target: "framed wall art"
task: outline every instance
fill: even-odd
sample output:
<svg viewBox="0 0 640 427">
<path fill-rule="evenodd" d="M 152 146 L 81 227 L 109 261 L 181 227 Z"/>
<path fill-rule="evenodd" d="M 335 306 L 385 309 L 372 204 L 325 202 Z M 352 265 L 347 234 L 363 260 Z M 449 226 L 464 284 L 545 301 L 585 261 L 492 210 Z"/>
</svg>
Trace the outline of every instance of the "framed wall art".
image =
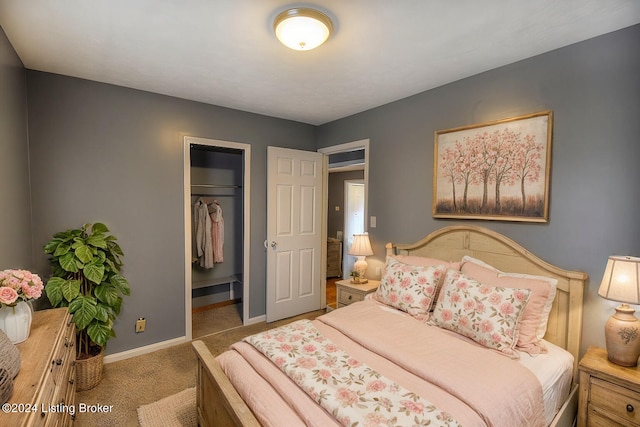
<svg viewBox="0 0 640 427">
<path fill-rule="evenodd" d="M 548 217 L 552 132 L 552 110 L 481 124 L 472 125 L 435 132 L 433 186 L 433 217 L 438 218 L 451 218 L 538 222 L 548 222 Z"/>
</svg>

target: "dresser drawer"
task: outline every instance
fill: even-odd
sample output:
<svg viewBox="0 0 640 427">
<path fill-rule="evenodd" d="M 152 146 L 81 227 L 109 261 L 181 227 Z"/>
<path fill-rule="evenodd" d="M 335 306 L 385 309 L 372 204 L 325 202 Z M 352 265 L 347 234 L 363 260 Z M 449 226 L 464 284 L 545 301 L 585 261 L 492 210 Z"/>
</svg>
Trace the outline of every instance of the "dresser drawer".
<svg viewBox="0 0 640 427">
<path fill-rule="evenodd" d="M 599 409 L 589 405 L 588 412 L 588 418 L 587 427 L 628 427 L 632 425 L 620 419 L 612 420 L 613 416 L 600 413 Z"/>
<path fill-rule="evenodd" d="M 592 378 L 591 383 L 591 388 L 589 401 L 590 405 L 594 411 L 606 414 L 612 418 L 621 420 L 627 425 L 631 424 L 640 425 L 640 393 L 628 389 L 597 378 Z M 591 421 L 591 415 L 588 420 Z M 590 421 L 589 425 L 592 425 Z"/>
<path fill-rule="evenodd" d="M 327 261 L 330 262 L 334 262 L 339 261 L 341 260 L 341 256 L 339 252 L 335 252 L 331 253 L 328 253 L 327 256 Z"/>
<path fill-rule="evenodd" d="M 342 304 L 348 305 L 355 302 L 363 300 L 365 295 L 361 293 L 357 292 L 353 292 L 345 289 L 340 289 L 338 297 L 338 302 Z"/>
</svg>

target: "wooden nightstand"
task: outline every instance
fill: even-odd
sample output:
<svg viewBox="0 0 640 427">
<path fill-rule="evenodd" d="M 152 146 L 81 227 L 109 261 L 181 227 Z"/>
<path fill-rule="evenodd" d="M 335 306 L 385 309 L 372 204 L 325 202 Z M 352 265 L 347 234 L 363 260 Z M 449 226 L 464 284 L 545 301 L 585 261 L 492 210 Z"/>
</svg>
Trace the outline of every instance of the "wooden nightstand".
<svg viewBox="0 0 640 427">
<path fill-rule="evenodd" d="M 350 283 L 350 280 L 342 280 L 336 282 L 336 290 L 337 308 L 344 307 L 358 301 L 363 301 L 366 295 L 375 291 L 379 285 L 380 281 L 370 280 L 364 284 L 354 284 Z"/>
<path fill-rule="evenodd" d="M 607 353 L 605 349 L 590 347 L 580 362 L 579 367 L 579 390 L 578 427 L 589 426 L 640 426 L 640 367 L 629 368 L 613 364 L 607 360 Z"/>
</svg>

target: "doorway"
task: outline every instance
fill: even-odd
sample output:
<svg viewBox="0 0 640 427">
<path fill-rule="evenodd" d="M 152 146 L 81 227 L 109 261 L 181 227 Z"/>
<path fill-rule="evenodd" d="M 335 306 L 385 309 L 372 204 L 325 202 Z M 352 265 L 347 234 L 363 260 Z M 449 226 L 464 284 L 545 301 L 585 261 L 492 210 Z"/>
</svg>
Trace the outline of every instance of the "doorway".
<svg viewBox="0 0 640 427">
<path fill-rule="evenodd" d="M 365 201 L 364 196 L 366 188 L 363 180 L 344 180 L 344 233 L 343 240 L 344 244 L 343 259 L 343 279 L 349 278 L 353 266 L 357 258 L 348 253 L 353 241 L 354 234 L 362 234 L 365 230 L 364 205 Z"/>
<path fill-rule="evenodd" d="M 250 215 L 250 170 L 251 146 L 247 144 L 193 137 L 185 137 L 183 149 L 184 157 L 184 173 L 185 279 L 184 284 L 185 294 L 185 335 L 187 340 L 192 340 L 194 331 L 193 322 L 194 301 L 209 298 L 216 300 L 220 294 L 225 294 L 222 299 L 232 300 L 240 300 L 240 324 L 246 324 L 249 316 L 249 296 L 250 237 L 249 233 Z M 209 208 L 218 208 L 219 220 L 225 212 L 229 223 L 221 226 L 227 240 L 222 258 L 217 256 L 212 267 L 207 261 L 203 263 L 196 248 L 196 232 L 193 211 L 195 203 L 204 203 Z M 228 166 L 216 171 L 216 166 L 234 164 L 234 171 L 229 170 Z M 208 230 L 210 226 L 203 229 Z"/>
<path fill-rule="evenodd" d="M 327 245 L 331 245 L 331 241 L 336 240 L 340 241 L 342 253 L 341 277 L 323 277 L 323 307 L 330 307 L 335 304 L 335 281 L 348 276 L 352 265 L 344 262 L 345 255 L 348 251 L 348 246 L 344 239 L 348 236 L 344 226 L 345 208 L 345 186 L 344 181 L 350 180 L 362 183 L 363 199 L 361 216 L 363 220 L 363 231 L 367 231 L 368 200 L 369 140 L 365 139 L 319 149 L 318 151 L 326 155 L 327 160 L 326 189 L 324 201 L 325 222 L 324 226 Z M 323 263 L 328 264 L 327 252 L 325 253 Z M 335 271 L 332 267 L 326 271 Z"/>
</svg>

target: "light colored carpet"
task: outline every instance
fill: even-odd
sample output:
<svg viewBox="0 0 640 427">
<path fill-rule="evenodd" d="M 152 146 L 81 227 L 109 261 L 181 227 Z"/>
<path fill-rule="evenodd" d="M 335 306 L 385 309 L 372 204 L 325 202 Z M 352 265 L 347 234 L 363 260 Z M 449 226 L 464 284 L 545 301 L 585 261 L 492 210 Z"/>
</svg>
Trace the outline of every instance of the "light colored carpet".
<svg viewBox="0 0 640 427">
<path fill-rule="evenodd" d="M 196 400 L 196 388 L 192 387 L 178 393 L 150 404 L 139 407 L 137 411 L 138 415 L 138 420 L 141 427 L 197 427 Z"/>
<path fill-rule="evenodd" d="M 192 314 L 192 335 L 193 339 L 230 329 L 242 326 L 242 303 L 229 305 L 205 310 L 197 311 Z"/>
<path fill-rule="evenodd" d="M 111 405 L 112 411 L 105 413 L 78 413 L 74 423 L 74 427 L 139 427 L 137 408 L 144 406 L 193 387 L 196 381 L 196 357 L 190 341 L 188 342 L 137 357 L 106 364 L 104 368 L 104 380 L 94 389 L 77 393 L 76 403 Z M 234 328 L 197 338 L 205 343 L 214 356 L 223 352 L 233 343 L 249 335 L 279 326 L 301 318 L 313 319 L 325 312 L 320 310 L 292 318 L 270 323 L 263 322 L 247 326 Z"/>
</svg>

